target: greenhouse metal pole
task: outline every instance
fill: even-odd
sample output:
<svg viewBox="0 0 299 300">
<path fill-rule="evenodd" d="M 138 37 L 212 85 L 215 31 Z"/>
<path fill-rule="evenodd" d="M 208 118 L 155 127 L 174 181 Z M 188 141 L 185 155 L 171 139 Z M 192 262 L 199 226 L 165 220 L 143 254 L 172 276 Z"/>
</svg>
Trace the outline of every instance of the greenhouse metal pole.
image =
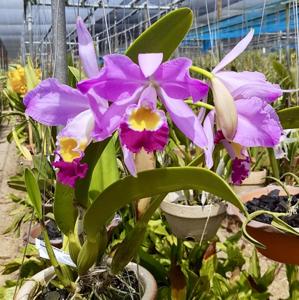
<svg viewBox="0 0 299 300">
<path fill-rule="evenodd" d="M 59 80 L 62 83 L 67 84 L 67 58 L 66 51 L 67 53 L 66 42 L 66 30 L 65 7 L 65 0 L 51 0 L 52 22 L 53 44 L 53 76 Z"/>
<path fill-rule="evenodd" d="M 32 19 L 32 6 L 30 1 L 28 1 L 27 6 L 27 26 L 29 42 L 29 53 L 31 57 L 32 61 L 33 59 L 34 54 L 33 51 L 33 32 L 32 28 L 33 24 Z"/>
<path fill-rule="evenodd" d="M 288 2 L 286 5 L 285 11 L 286 19 L 285 17 L 286 27 L 286 60 L 288 68 L 290 68 L 290 34 L 290 6 Z"/>
</svg>

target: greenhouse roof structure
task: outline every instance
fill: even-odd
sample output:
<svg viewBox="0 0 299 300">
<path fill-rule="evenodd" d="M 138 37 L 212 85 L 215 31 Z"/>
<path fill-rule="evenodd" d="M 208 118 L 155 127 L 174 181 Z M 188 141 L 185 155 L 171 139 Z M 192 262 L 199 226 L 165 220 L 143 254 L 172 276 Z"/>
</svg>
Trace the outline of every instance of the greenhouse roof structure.
<svg viewBox="0 0 299 300">
<path fill-rule="evenodd" d="M 114 42 L 114 48 L 120 52 L 150 24 L 167 12 L 178 7 L 185 6 L 191 7 L 195 15 L 193 27 L 181 46 L 188 47 L 199 45 L 202 50 L 207 50 L 213 46 L 213 41 L 239 38 L 245 34 L 250 28 L 254 28 L 257 37 L 266 36 L 269 42 L 273 36 L 281 38 L 292 38 L 292 32 L 298 31 L 295 25 L 298 18 L 297 3 L 293 1 L 289 2 L 285 0 L 205 0 L 201 1 L 195 0 L 76 0 L 67 0 L 66 5 L 67 42 L 70 50 L 76 43 L 75 22 L 79 14 L 89 26 L 95 41 L 103 48 L 108 47 L 108 42 Z M 0 38 L 10 57 L 15 58 L 22 54 L 28 52 L 29 34 L 31 28 L 34 47 L 37 49 L 51 41 L 51 0 L 38 0 L 23 2 L 19 0 L 0 0 Z"/>
</svg>

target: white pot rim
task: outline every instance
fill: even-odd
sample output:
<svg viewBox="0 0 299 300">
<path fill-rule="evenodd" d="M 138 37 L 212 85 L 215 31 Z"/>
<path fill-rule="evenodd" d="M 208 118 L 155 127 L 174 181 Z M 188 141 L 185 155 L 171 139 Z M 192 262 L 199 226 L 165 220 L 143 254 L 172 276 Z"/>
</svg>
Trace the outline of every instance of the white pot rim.
<svg viewBox="0 0 299 300">
<path fill-rule="evenodd" d="M 55 276 L 55 271 L 53 265 L 39 272 L 33 276 L 29 279 L 22 285 L 17 294 L 15 300 L 24 300 L 33 299 L 34 295 L 41 285 L 45 285 L 49 283 Z M 143 288 L 143 293 L 142 300 L 155 300 L 158 288 L 156 281 L 152 274 L 146 269 L 140 265 L 138 265 L 134 262 L 130 262 L 126 267 L 128 269 L 134 272 L 138 280 L 141 284 Z"/>
<path fill-rule="evenodd" d="M 173 192 L 168 194 L 162 202 L 160 206 L 163 212 L 167 214 L 179 217 L 192 219 L 212 217 L 218 215 L 226 213 L 227 204 L 223 201 L 214 204 L 202 205 L 192 205 L 194 206 L 180 204 L 176 203 L 177 199 L 175 196 L 179 194 L 177 192 Z"/>
</svg>

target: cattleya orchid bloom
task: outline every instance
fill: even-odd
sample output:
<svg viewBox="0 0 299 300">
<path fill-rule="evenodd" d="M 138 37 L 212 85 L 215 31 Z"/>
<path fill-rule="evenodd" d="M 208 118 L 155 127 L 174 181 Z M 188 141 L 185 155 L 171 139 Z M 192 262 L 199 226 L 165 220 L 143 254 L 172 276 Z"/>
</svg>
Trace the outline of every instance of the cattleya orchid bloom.
<svg viewBox="0 0 299 300">
<path fill-rule="evenodd" d="M 112 135 L 115 130 L 119 130 L 120 139 L 123 150 L 125 163 L 132 175 L 137 176 L 134 161 L 134 153 L 138 152 L 143 148 L 148 152 L 163 150 L 168 141 L 168 125 L 164 111 L 157 108 L 157 100 L 160 100 L 168 112 L 172 120 L 181 131 L 198 146 L 202 148 L 207 152 L 207 139 L 200 122 L 197 117 L 183 100 L 192 97 L 194 102 L 201 100 L 208 93 L 208 86 L 199 80 L 191 78 L 189 74 L 189 69 L 191 65 L 191 60 L 184 58 L 178 58 L 162 63 L 163 53 L 147 53 L 138 55 L 138 65 L 126 56 L 117 54 L 104 56 L 104 66 L 99 75 L 91 79 L 80 82 L 77 86 L 81 92 L 86 93 L 91 90 L 101 98 L 108 100 L 112 103 L 106 112 L 101 113 L 96 102 L 91 100 L 91 106 L 95 119 L 95 127 L 92 136 L 97 140 L 103 140 Z M 212 160 L 207 156 L 207 165 Z"/>
<path fill-rule="evenodd" d="M 203 126 L 209 142 L 209 151 L 213 152 L 215 145 L 221 142 L 227 150 L 233 161 L 232 168 L 232 174 L 231 179 L 234 184 L 241 184 L 244 179 L 249 176 L 250 168 L 250 159 L 246 150 L 246 147 L 255 147 L 259 146 L 266 147 L 273 147 L 278 144 L 282 133 L 282 128 L 278 117 L 274 109 L 266 102 L 256 97 L 251 97 L 253 98 L 236 100 L 235 102 L 238 118 L 236 132 L 232 140 L 227 140 L 221 130 L 214 132 L 215 114 L 218 114 L 214 109 L 208 113 L 204 122 Z"/>
<path fill-rule="evenodd" d="M 283 94 L 279 85 L 269 83 L 261 72 L 250 72 L 246 71 L 242 72 L 226 71 L 221 70 L 230 63 L 242 53 L 247 47 L 251 41 L 254 35 L 254 31 L 252 28 L 249 33 L 229 52 L 213 70 L 210 78 L 216 113 L 216 117 L 218 126 L 227 140 L 233 140 L 236 133 L 238 117 L 237 116 L 237 110 L 234 100 L 247 99 L 254 97 L 256 97 L 269 103 L 274 101 Z"/>
<path fill-rule="evenodd" d="M 57 137 L 57 147 L 56 152 L 58 159 L 53 165 L 59 169 L 58 178 L 60 182 L 74 187 L 76 179 L 85 177 L 87 170 L 87 165 L 79 163 L 84 155 L 84 151 L 88 145 L 92 140 L 92 132 L 95 124 L 94 117 L 89 105 L 89 101 L 96 101 L 98 105 L 98 109 L 103 112 L 107 109 L 108 103 L 98 97 L 95 99 L 92 93 L 83 94 L 79 91 L 68 86 L 61 84 L 55 78 L 50 78 L 43 81 L 34 89 L 27 94 L 24 99 L 24 103 L 26 107 L 25 113 L 37 121 L 45 125 L 54 126 L 65 126 L 59 133 Z"/>
<path fill-rule="evenodd" d="M 50 78 L 41 82 L 35 89 L 28 93 L 24 99 L 24 103 L 26 107 L 26 114 L 42 124 L 53 126 L 65 126 L 59 133 L 57 137 L 57 148 L 55 152 L 57 155 L 57 159 L 52 166 L 59 168 L 58 179 L 61 183 L 74 187 L 77 179 L 84 178 L 88 169 L 87 164 L 81 162 L 85 149 L 92 140 L 92 132 L 94 128 L 94 117 L 89 104 L 92 101 L 96 103 L 99 111 L 104 112 L 108 107 L 108 102 L 100 98 L 91 91 L 87 94 L 83 94 L 79 91 L 68 86 L 60 83 L 55 79 Z M 85 73 L 89 76 L 93 76 L 99 73 L 98 67 L 96 61 L 96 56 L 91 37 L 81 18 L 77 19 L 77 28 L 79 44 L 79 53 Z"/>
</svg>

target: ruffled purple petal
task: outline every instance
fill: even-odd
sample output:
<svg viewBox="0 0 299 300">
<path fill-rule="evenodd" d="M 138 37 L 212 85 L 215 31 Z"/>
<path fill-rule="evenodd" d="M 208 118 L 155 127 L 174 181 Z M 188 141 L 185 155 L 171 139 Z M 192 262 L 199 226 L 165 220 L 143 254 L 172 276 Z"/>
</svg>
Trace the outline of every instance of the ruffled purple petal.
<svg viewBox="0 0 299 300">
<path fill-rule="evenodd" d="M 231 62 L 243 52 L 247 47 L 251 41 L 254 35 L 254 31 L 252 28 L 249 33 L 229 52 L 214 69 L 213 72 L 215 74 L 218 72 Z"/>
<path fill-rule="evenodd" d="M 237 158 L 233 159 L 232 164 L 232 170 L 231 179 L 233 184 L 238 185 L 242 184 L 243 180 L 244 180 L 249 176 L 250 172 L 250 158 L 248 157 L 244 158 L 246 159 L 241 159 Z"/>
<path fill-rule="evenodd" d="M 153 77 L 154 79 L 165 92 L 169 97 L 177 99 L 186 99 L 192 97 L 194 102 L 195 102 L 203 98 L 207 95 L 209 89 L 208 85 L 199 80 L 191 78 L 189 73 L 189 69 L 192 64 L 192 61 L 186 58 L 178 58 L 166 62 L 162 64 L 154 74 Z"/>
<path fill-rule="evenodd" d="M 181 131 L 196 145 L 202 148 L 206 148 L 208 145 L 208 141 L 202 126 L 197 117 L 192 110 L 184 101 L 175 99 L 168 96 L 164 90 L 162 89 L 159 90 L 159 95 L 172 120 Z"/>
<path fill-rule="evenodd" d="M 53 126 L 66 125 L 67 121 L 73 118 L 83 111 L 89 109 L 88 98 L 77 90 L 62 84 L 57 80 L 52 77 L 41 82 L 36 88 L 32 90 L 25 96 L 24 101 L 26 108 L 25 113 L 37 121 L 43 124 Z"/>
<path fill-rule="evenodd" d="M 94 118 L 93 114 L 90 109 L 79 114 L 74 118 L 68 121 L 67 125 L 60 131 L 57 137 L 57 152 L 63 159 L 63 160 L 67 162 L 73 160 L 73 157 L 81 157 L 85 149 L 91 141 L 91 133 L 94 127 Z M 65 148 L 63 141 L 73 141 L 67 143 Z M 74 147 L 70 147 L 71 144 L 74 144 Z"/>
<path fill-rule="evenodd" d="M 131 152 L 135 153 L 139 152 L 143 148 L 148 152 L 158 151 L 162 151 L 165 147 L 168 142 L 169 130 L 167 124 L 165 124 L 155 131 L 144 130 L 142 131 L 135 131 L 130 128 L 125 122 L 120 125 L 120 137 L 121 141 Z"/>
<path fill-rule="evenodd" d="M 92 38 L 83 21 L 80 16 L 79 18 L 78 16 L 76 24 L 78 38 L 79 48 L 79 54 L 83 67 L 85 74 L 89 77 L 93 77 L 98 75 L 99 73 L 98 63 Z"/>
<path fill-rule="evenodd" d="M 232 92 L 233 97 L 237 100 L 240 99 L 244 99 L 249 98 L 256 97 L 269 103 L 271 103 L 277 100 L 277 98 L 281 97 L 283 93 L 283 92 L 278 84 L 272 84 L 268 82 L 263 82 L 265 83 L 252 83 L 245 85 L 242 86 Z"/>
<path fill-rule="evenodd" d="M 75 159 L 71 162 L 66 162 L 61 159 L 58 161 L 51 163 L 54 167 L 59 169 L 57 176 L 59 182 L 65 185 L 67 185 L 73 188 L 75 187 L 76 182 L 78 179 L 82 179 L 86 176 L 88 169 L 88 165 L 85 163 L 81 163 L 81 158 L 76 158 L 78 159 Z"/>
<path fill-rule="evenodd" d="M 79 140 L 85 140 L 89 141 L 91 132 L 94 126 L 94 117 L 91 110 L 85 110 L 79 114 L 74 118 L 69 120 L 64 128 L 59 132 L 58 137 L 73 137 Z"/>
<path fill-rule="evenodd" d="M 282 134 L 282 128 L 278 117 L 274 109 L 270 105 L 263 101 L 257 98 L 250 98 L 252 99 L 239 100 L 235 101 L 237 109 L 238 115 L 238 124 L 236 133 L 234 137 L 233 141 L 243 146 L 248 147 L 253 147 L 257 146 L 266 147 L 272 147 L 279 143 L 280 137 Z"/>
<path fill-rule="evenodd" d="M 263 74 L 259 72 L 247 72 L 249 71 L 241 72 L 224 71 L 222 72 L 218 72 L 216 76 L 217 76 L 231 93 L 235 100 L 249 98 L 253 97 L 257 97 L 268 102 L 272 102 L 282 95 L 283 92 L 279 85 L 268 82 Z"/>
<path fill-rule="evenodd" d="M 138 88 L 142 87 L 146 83 L 146 79 L 140 69 L 138 65 L 134 63 L 131 59 L 126 56 L 118 54 L 113 54 L 104 56 L 104 66 L 101 71 L 99 75 L 94 78 L 87 80 L 81 81 L 77 86 L 80 91 L 84 93 L 93 88 L 100 97 L 110 101 L 122 100 L 131 97 L 135 93 Z"/>
<path fill-rule="evenodd" d="M 217 73 L 215 76 L 221 80 L 226 87 L 231 93 L 235 90 L 242 86 L 253 82 L 256 83 L 262 83 L 266 82 L 266 78 L 265 75 L 259 72 L 253 72 L 245 71 L 241 72 L 229 71 L 222 71 Z"/>
<path fill-rule="evenodd" d="M 130 125 L 130 119 L 133 113 L 137 111 L 140 107 L 136 105 L 133 105 L 127 109 L 126 115 L 123 121 L 120 125 L 120 131 L 119 135 L 122 144 L 126 146 L 127 149 L 134 153 L 138 152 L 143 148 L 148 152 L 158 151 L 162 151 L 168 142 L 169 130 L 166 117 L 163 111 L 159 110 L 154 110 L 151 112 L 160 118 L 159 123 L 156 128 L 150 130 L 148 129 L 138 130 Z"/>
<path fill-rule="evenodd" d="M 103 114 L 99 111 L 96 105 L 91 105 L 91 108 L 94 114 L 96 122 L 93 134 L 92 133 L 93 138 L 99 141 L 103 140 L 112 135 L 115 130 L 117 130 L 124 115 L 126 111 L 128 106 L 132 104 L 137 103 L 141 93 L 143 89 L 139 89 L 129 98 L 125 99 L 112 103 L 105 113 Z M 92 104 L 92 100 L 91 103 Z"/>
<path fill-rule="evenodd" d="M 155 72 L 163 61 L 163 53 L 146 53 L 144 54 L 139 54 L 138 57 L 138 62 L 141 70 L 145 77 L 147 78 L 155 73 Z"/>
</svg>

